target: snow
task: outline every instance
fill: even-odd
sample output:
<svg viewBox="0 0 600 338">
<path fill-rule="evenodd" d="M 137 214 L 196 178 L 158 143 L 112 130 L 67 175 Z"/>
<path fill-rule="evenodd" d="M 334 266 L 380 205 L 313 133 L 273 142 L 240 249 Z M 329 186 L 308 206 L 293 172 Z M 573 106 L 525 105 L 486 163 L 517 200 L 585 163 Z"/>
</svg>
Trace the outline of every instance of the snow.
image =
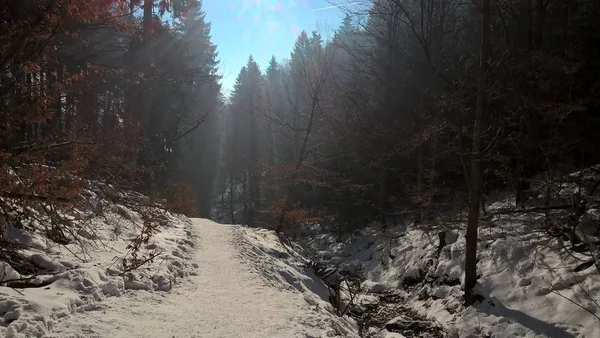
<svg viewBox="0 0 600 338">
<path fill-rule="evenodd" d="M 137 271 L 125 272 L 120 268 L 119 259 L 126 253 L 129 240 L 137 234 L 139 225 L 137 215 L 123 206 L 118 206 L 135 217 L 127 220 L 117 214 L 117 210 L 106 210 L 102 217 L 95 217 L 88 223 L 80 224 L 79 232 L 85 231 L 93 235 L 93 239 L 85 239 L 62 246 L 45 238 L 42 233 L 35 233 L 8 225 L 6 236 L 10 243 L 23 247 L 22 253 L 27 257 L 24 262 L 36 268 L 37 274 L 32 276 L 20 275 L 5 262 L 0 262 L 0 281 L 4 282 L 30 277 L 29 281 L 39 287 L 19 288 L 0 287 L 0 336 L 11 337 L 44 337 L 63 322 L 71 321 L 78 322 L 74 318 L 91 311 L 108 311 L 106 299 L 123 296 L 132 290 L 168 290 L 178 278 L 195 273 L 186 257 L 180 258 L 173 254 L 174 248 L 185 248 L 189 246 L 183 238 L 191 225 L 189 221 L 182 217 L 166 213 L 165 218 L 167 226 L 148 246 L 154 246 L 153 250 L 142 248 L 142 253 L 156 252 L 160 254 L 157 258 L 161 263 L 151 264 Z"/>
<path fill-rule="evenodd" d="M 46 287 L 19 289 L 0 287 L 0 335 L 8 338 L 25 337 L 246 337 L 357 337 L 357 326 L 351 319 L 335 316 L 333 307 L 326 300 L 326 286 L 302 265 L 307 261 L 292 247 L 284 247 L 273 232 L 236 226 L 226 226 L 199 219 L 191 220 L 170 214 L 167 224 L 146 247 L 150 250 L 158 250 L 162 253 L 153 263 L 138 270 L 126 273 L 118 269 L 113 258 L 124 251 L 130 228 L 138 218 L 132 214 L 129 221 L 122 223 L 123 218 L 94 220 L 95 234 L 103 244 L 87 250 L 85 261 L 77 261 L 73 258 L 82 254 L 72 247 L 72 252 L 48 245 L 41 249 L 30 249 L 30 260 L 43 269 L 48 275 L 37 277 L 51 282 Z M 42 243 L 35 235 L 23 233 L 20 239 Z M 119 223 L 121 234 L 114 237 L 114 222 Z M 15 277 L 8 266 L 3 265 L 6 276 Z"/>
<path fill-rule="evenodd" d="M 548 337 L 591 338 L 600 337 L 600 274 L 595 266 L 585 266 L 592 256 L 567 250 L 573 244 L 559 236 L 551 236 L 543 223 L 542 215 L 534 213 L 500 214 L 482 221 L 479 234 L 478 266 L 479 282 L 477 290 L 484 300 L 469 308 L 463 306 L 465 223 L 458 222 L 382 228 L 374 225 L 367 227 L 347 241 L 339 242 L 325 231 L 319 235 L 319 225 L 311 225 L 311 239 L 300 246 L 277 236 L 273 231 L 237 226 L 227 226 L 200 219 L 192 220 L 168 213 L 162 215 L 160 232 L 142 248 L 142 255 L 158 254 L 154 261 L 134 271 L 123 271 L 119 260 L 127 251 L 127 245 L 139 232 L 141 216 L 125 206 L 105 203 L 99 198 L 95 203 L 103 216 L 85 218 L 78 230 L 82 242 L 59 246 L 42 235 L 8 225 L 5 234 L 15 244 L 23 247 L 27 260 L 40 274 L 30 276 L 4 262 L 0 262 L 0 283 L 28 277 L 41 287 L 20 289 L 0 286 L 0 337 L 14 338 L 21 337 L 216 337 L 358 337 L 359 325 L 347 316 L 339 317 L 329 300 L 330 291 L 310 267 L 306 252 L 344 270 L 359 272 L 365 276 L 357 304 L 373 304 L 390 295 L 401 305 L 382 322 L 388 329 L 368 327 L 365 337 L 382 338 L 403 337 L 392 326 L 416 320 L 403 312 L 407 307 L 443 326 L 451 337 Z M 593 244 L 592 251 L 597 252 L 599 242 L 600 198 L 587 196 L 591 203 L 581 217 L 580 236 Z M 505 199 L 489 205 L 488 213 L 507 208 L 511 200 Z M 439 248 L 439 233 L 444 232 L 446 246 Z M 574 188 L 566 183 L 565 192 Z"/>
<path fill-rule="evenodd" d="M 303 295 L 303 299 L 310 305 L 310 311 L 305 312 L 301 321 L 307 324 L 316 325 L 319 331 L 325 329 L 329 336 L 336 336 L 355 337 L 359 326 L 348 316 L 338 317 L 333 306 L 329 301 L 330 292 L 327 286 L 317 277 L 312 269 L 306 267 L 307 259 L 301 255 L 302 249 L 298 245 L 288 242 L 284 246 L 273 230 L 257 229 L 252 229 L 245 227 L 238 227 L 234 233 L 236 244 L 240 249 L 240 256 L 243 260 L 251 262 L 257 273 L 262 277 L 263 283 L 292 295 Z M 318 336 L 314 333 L 307 336 Z"/>
<path fill-rule="evenodd" d="M 385 284 L 375 282 L 371 280 L 365 280 L 362 284 L 362 288 L 369 291 L 371 293 L 380 294 L 388 292 L 392 290 L 390 287 Z"/>
<path fill-rule="evenodd" d="M 399 333 L 391 332 L 390 332 L 384 329 L 376 335 L 376 338 L 405 338 L 405 336 Z"/>
<path fill-rule="evenodd" d="M 479 293 L 485 297 L 482 302 L 468 308 L 463 306 L 465 224 L 459 223 L 451 230 L 430 224 L 406 227 L 400 226 L 385 230 L 376 226 L 368 227 L 352 240 L 340 243 L 326 233 L 316 235 L 305 244 L 318 256 L 335 265 L 352 266 L 363 271 L 366 279 L 362 287 L 370 292 L 358 299 L 358 304 L 371 295 L 384 292 L 395 292 L 405 296 L 405 304 L 441 324 L 455 337 L 570 337 L 587 338 L 600 337 L 600 290 L 600 272 L 593 266 L 576 273 L 575 267 L 590 259 L 589 255 L 579 254 L 565 249 L 570 245 L 560 238 L 550 236 L 540 229 L 541 215 L 531 214 L 496 215 L 491 221 L 481 223 L 478 257 Z M 439 231 L 446 231 L 446 245 L 439 251 Z M 489 213 L 499 209 L 505 202 L 491 207 Z M 385 336 L 384 330 L 371 335 L 374 337 Z"/>
<path fill-rule="evenodd" d="M 13 269 L 10 265 L 5 262 L 0 262 L 0 282 L 1 282 L 18 279 L 20 278 L 20 274 Z"/>
</svg>

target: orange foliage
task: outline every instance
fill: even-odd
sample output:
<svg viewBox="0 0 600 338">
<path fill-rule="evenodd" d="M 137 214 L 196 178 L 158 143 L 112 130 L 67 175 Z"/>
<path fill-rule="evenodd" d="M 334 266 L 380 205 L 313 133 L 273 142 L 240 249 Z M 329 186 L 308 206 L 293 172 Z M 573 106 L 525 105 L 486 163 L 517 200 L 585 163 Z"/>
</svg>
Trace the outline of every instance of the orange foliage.
<svg viewBox="0 0 600 338">
<path fill-rule="evenodd" d="M 191 184 L 182 180 L 172 179 L 168 184 L 167 188 L 163 191 L 162 196 L 165 201 L 165 207 L 174 212 L 183 214 L 189 217 L 199 217 L 199 204 L 197 198 L 195 189 L 193 189 Z"/>
<path fill-rule="evenodd" d="M 287 198 L 282 198 L 273 202 L 264 212 L 267 217 L 268 226 L 277 227 L 281 223 L 281 229 L 284 233 L 291 232 L 297 224 L 304 223 L 320 222 L 323 220 L 318 215 L 318 211 L 300 207 L 300 202 L 296 202 L 289 206 Z"/>
</svg>

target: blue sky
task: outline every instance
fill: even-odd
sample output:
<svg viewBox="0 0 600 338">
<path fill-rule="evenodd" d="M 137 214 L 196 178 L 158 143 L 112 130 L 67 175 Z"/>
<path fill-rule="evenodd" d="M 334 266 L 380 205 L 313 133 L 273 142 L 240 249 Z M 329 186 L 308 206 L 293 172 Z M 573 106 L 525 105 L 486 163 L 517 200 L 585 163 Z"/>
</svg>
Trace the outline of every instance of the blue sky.
<svg viewBox="0 0 600 338">
<path fill-rule="evenodd" d="M 217 45 L 220 59 L 224 93 L 227 95 L 231 89 L 238 73 L 245 64 L 251 53 L 264 71 L 272 54 L 280 60 L 289 57 L 291 51 L 296 38 L 302 30 L 311 31 L 318 28 L 324 37 L 329 36 L 333 29 L 337 28 L 344 16 L 341 10 L 333 6 L 326 0 L 204 0 L 202 5 L 208 19 L 212 24 L 211 34 L 213 43 Z"/>
</svg>

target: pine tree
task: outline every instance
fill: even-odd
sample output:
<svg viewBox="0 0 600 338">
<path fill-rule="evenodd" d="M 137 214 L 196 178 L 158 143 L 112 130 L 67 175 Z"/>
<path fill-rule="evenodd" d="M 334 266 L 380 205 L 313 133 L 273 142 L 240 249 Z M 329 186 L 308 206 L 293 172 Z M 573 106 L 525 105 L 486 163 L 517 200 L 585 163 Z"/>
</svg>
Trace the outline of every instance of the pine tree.
<svg viewBox="0 0 600 338">
<path fill-rule="evenodd" d="M 220 96 L 220 89 L 218 70 L 218 55 L 215 45 L 211 42 L 210 23 L 206 23 L 206 16 L 199 3 L 193 6 L 188 5 L 187 10 L 181 20 L 181 24 L 176 27 L 181 33 L 183 51 L 181 55 L 182 61 L 188 69 L 183 77 L 186 81 L 180 85 L 185 93 L 180 108 L 181 113 L 187 111 L 178 129 L 182 132 L 194 127 L 199 126 L 188 137 L 181 141 L 179 155 L 182 165 L 181 169 L 194 185 L 199 205 L 200 217 L 210 217 L 213 194 L 213 186 L 215 182 L 219 150 L 219 137 L 218 133 L 222 100 Z"/>
<path fill-rule="evenodd" d="M 245 85 L 246 95 L 246 108 L 247 106 L 250 121 L 249 140 L 249 183 L 250 201 L 247 212 L 247 224 L 252 225 L 254 224 L 256 213 L 260 205 L 260 179 L 261 175 L 260 168 L 262 159 L 258 149 L 264 149 L 259 142 L 258 135 L 262 134 L 263 130 L 259 124 L 259 116 L 262 112 L 259 103 L 260 96 L 260 91 L 262 87 L 262 75 L 258 65 L 252 56 L 250 56 L 247 63 L 246 67 L 248 71 Z"/>
<path fill-rule="evenodd" d="M 306 105 L 309 100 L 307 96 L 308 75 L 311 63 L 311 57 L 313 53 L 310 39 L 305 31 L 302 31 L 298 37 L 294 45 L 290 60 L 290 72 L 286 86 L 286 94 L 290 107 L 290 116 L 289 121 L 292 128 L 291 147 L 291 160 L 293 161 L 297 158 L 301 141 L 301 133 L 298 131 L 305 122 L 306 118 Z"/>
<path fill-rule="evenodd" d="M 263 134 L 264 129 L 261 124 L 262 119 L 260 117 L 262 113 L 261 94 L 263 83 L 262 75 L 258 65 L 251 55 L 247 63 L 238 74 L 232 95 L 230 123 L 232 127 L 229 141 L 232 146 L 231 173 L 241 185 L 241 189 L 243 221 L 250 225 L 254 224 L 257 211 L 261 203 L 260 184 L 260 179 L 262 175 L 261 167 L 264 157 L 260 150 L 265 148 L 258 135 Z"/>
<path fill-rule="evenodd" d="M 283 108 L 282 99 L 282 80 L 280 66 L 273 55 L 266 70 L 266 83 L 267 117 L 267 122 L 268 128 L 267 132 L 268 138 L 267 145 L 268 143 L 268 164 L 272 167 L 275 163 L 275 142 L 273 132 L 273 127 L 276 116 L 280 116 Z"/>
<path fill-rule="evenodd" d="M 229 211 L 232 224 L 236 223 L 236 207 L 238 200 L 235 195 L 239 184 L 246 184 L 242 180 L 242 176 L 245 151 L 243 148 L 242 132 L 245 124 L 244 116 L 241 112 L 243 106 L 243 102 L 242 98 L 247 71 L 246 67 L 242 67 L 236 78 L 231 96 L 228 112 L 227 127 L 224 151 L 222 152 L 224 167 L 227 168 L 228 175 Z M 243 198 L 246 198 L 245 193 Z"/>
</svg>

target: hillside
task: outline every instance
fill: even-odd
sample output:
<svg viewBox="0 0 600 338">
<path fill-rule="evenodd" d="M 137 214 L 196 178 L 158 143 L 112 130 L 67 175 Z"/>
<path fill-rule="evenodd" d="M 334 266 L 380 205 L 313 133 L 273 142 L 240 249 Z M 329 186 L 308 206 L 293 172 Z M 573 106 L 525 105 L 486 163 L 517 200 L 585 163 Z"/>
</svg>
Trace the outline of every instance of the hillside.
<svg viewBox="0 0 600 338">
<path fill-rule="evenodd" d="M 559 226 L 569 212 L 555 211 L 550 213 L 550 220 L 555 226 L 548 228 L 544 211 L 512 210 L 510 200 L 502 200 L 491 205 L 480 229 L 478 247 L 478 302 L 472 307 L 463 306 L 465 227 L 464 222 L 459 221 L 437 223 L 432 220 L 416 226 L 406 219 L 386 228 L 374 224 L 340 240 L 325 230 L 321 231 L 319 225 L 313 226 L 304 244 L 307 251 L 323 264 L 361 275 L 363 281 L 353 309 L 354 317 L 363 324 L 361 334 L 365 337 L 378 337 L 389 330 L 402 333 L 413 332 L 414 312 L 439 325 L 445 333 L 426 335 L 422 333 L 413 336 L 424 337 L 541 337 L 591 338 L 600 336 L 600 273 L 595 265 L 598 236 L 597 224 L 598 203 L 589 203 L 576 230 L 579 238 L 585 238 L 584 243 L 575 243 Z"/>
</svg>

